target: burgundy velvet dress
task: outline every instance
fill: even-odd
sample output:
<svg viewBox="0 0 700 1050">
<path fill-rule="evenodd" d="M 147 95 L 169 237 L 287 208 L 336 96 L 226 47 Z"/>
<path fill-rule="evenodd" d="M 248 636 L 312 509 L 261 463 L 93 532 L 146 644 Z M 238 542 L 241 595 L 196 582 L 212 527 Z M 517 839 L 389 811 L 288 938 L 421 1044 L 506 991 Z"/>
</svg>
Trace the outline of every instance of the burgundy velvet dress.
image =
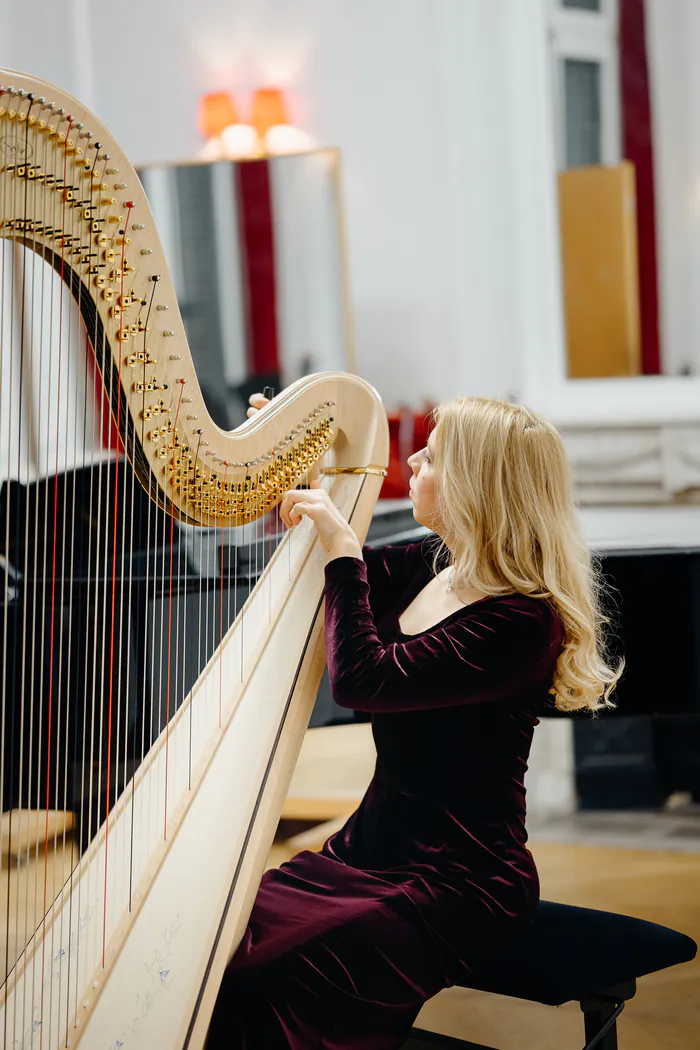
<svg viewBox="0 0 700 1050">
<path fill-rule="evenodd" d="M 431 577 L 430 539 L 403 547 L 365 548 L 363 558 L 338 557 L 326 566 L 326 649 L 331 687 L 337 704 L 370 713 L 378 757 L 374 777 L 358 809 L 319 852 L 305 851 L 264 875 L 245 936 L 225 975 L 210 1030 L 208 1050 L 392 1050 L 401 1046 L 424 1002 L 445 987 L 468 979 L 500 935 L 530 917 L 539 897 L 538 873 L 526 843 L 524 774 L 537 716 L 546 702 L 563 636 L 561 621 L 548 602 L 520 595 L 487 598 L 460 609 L 426 631 L 410 636 L 401 634 L 397 618 Z"/>
</svg>

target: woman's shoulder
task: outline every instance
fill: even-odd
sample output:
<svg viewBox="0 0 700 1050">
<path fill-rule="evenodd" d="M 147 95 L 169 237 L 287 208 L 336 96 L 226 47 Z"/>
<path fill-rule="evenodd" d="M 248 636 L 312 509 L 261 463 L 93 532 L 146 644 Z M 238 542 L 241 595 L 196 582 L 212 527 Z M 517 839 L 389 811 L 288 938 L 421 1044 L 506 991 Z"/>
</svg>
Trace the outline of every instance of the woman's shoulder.
<svg viewBox="0 0 700 1050">
<path fill-rule="evenodd" d="M 410 576 L 421 569 L 432 570 L 434 554 L 439 545 L 439 540 L 433 534 L 408 543 L 367 546 L 363 546 L 363 557 L 367 564 L 369 569 L 379 568 L 395 572 L 399 571 Z"/>
<path fill-rule="evenodd" d="M 530 637 L 531 640 L 561 641 L 564 633 L 563 624 L 557 611 L 550 599 L 516 592 L 499 595 L 489 596 L 465 607 L 464 613 L 469 614 L 459 618 L 456 627 L 469 631 L 479 624 L 488 630 L 498 632 L 502 630 L 511 633 L 516 631 Z"/>
<path fill-rule="evenodd" d="M 545 618 L 558 615 L 550 598 L 516 592 L 510 592 L 493 596 L 493 600 L 522 611 Z"/>
<path fill-rule="evenodd" d="M 431 562 L 434 552 L 441 546 L 439 537 L 431 533 L 417 539 L 406 542 L 397 543 L 377 544 L 367 548 L 371 551 L 378 553 L 396 552 L 407 558 L 411 558 L 419 555 Z"/>
</svg>

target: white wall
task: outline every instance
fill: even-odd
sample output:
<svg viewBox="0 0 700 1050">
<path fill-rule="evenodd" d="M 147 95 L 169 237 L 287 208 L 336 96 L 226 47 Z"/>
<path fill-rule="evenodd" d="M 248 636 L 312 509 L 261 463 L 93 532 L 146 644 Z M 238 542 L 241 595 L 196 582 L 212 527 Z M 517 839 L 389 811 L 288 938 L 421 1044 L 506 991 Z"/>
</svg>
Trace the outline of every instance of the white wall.
<svg viewBox="0 0 700 1050">
<path fill-rule="evenodd" d="M 661 335 L 664 374 L 678 374 L 688 364 L 700 375 L 700 154 L 700 4 L 695 0 L 646 0 L 648 53 L 650 73 L 654 146 Z"/>
<path fill-rule="evenodd" d="M 201 92 L 232 88 L 240 98 L 257 85 L 287 87 L 294 119 L 320 143 L 342 148 L 351 287 L 360 372 L 378 387 L 388 406 L 473 392 L 504 396 L 519 389 L 532 347 L 544 341 L 555 355 L 561 353 L 554 176 L 548 110 L 545 0 L 294 0 L 122 0 L 118 11 L 86 0 L 38 0 L 27 20 L 14 0 L 0 0 L 0 18 L 9 31 L 0 36 L 0 64 L 36 73 L 71 89 L 96 110 L 136 163 L 193 156 L 201 146 L 196 127 L 196 104 Z"/>
</svg>

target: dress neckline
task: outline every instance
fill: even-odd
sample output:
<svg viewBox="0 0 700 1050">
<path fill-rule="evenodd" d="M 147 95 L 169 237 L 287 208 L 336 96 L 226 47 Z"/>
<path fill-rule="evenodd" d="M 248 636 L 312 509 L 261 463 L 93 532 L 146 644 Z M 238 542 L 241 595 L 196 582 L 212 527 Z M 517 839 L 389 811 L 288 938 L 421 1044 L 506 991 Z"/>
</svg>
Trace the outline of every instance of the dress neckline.
<svg viewBox="0 0 700 1050">
<path fill-rule="evenodd" d="M 398 636 L 409 639 L 418 638 L 425 634 L 435 630 L 444 625 L 455 617 L 461 615 L 471 608 L 484 602 L 507 597 L 511 597 L 514 595 L 488 595 L 481 599 L 468 603 L 448 614 L 440 620 L 421 631 L 408 634 L 402 631 L 400 627 L 400 617 L 410 604 L 424 585 L 420 578 L 420 574 L 416 573 L 414 584 L 401 596 L 400 601 L 402 605 L 401 610 L 395 606 L 394 611 Z M 423 566 L 429 570 L 429 566 L 424 561 Z M 407 601 L 405 601 L 407 592 L 409 596 Z M 430 575 L 432 579 L 432 571 Z"/>
<path fill-rule="evenodd" d="M 454 617 L 458 616 L 466 612 L 473 607 L 485 602 L 512 596 L 513 595 L 490 595 L 466 604 L 461 608 L 454 611 L 435 623 L 421 631 L 414 633 L 405 633 L 400 628 L 400 616 L 407 607 L 406 606 L 396 614 L 397 628 L 398 626 L 397 634 L 402 637 L 411 639 L 419 637 L 444 625 Z"/>
</svg>

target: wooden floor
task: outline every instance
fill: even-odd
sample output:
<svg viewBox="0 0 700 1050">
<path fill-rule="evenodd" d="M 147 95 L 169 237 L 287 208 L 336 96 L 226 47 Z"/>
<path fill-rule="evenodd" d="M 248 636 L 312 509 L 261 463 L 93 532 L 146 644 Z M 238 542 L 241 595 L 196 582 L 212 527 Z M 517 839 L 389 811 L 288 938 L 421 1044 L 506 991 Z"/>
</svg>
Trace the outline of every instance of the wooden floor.
<svg viewBox="0 0 700 1050">
<path fill-rule="evenodd" d="M 2 865 L 0 869 L 0 982 L 4 980 L 43 919 L 44 898 L 50 904 L 62 889 L 80 855 L 69 830 L 72 825 L 72 815 L 60 814 L 60 820 L 51 813 L 47 822 L 45 810 L 42 814 L 25 812 L 11 826 L 8 812 L 1 816 Z M 48 847 L 44 844 L 48 837 Z"/>
<path fill-rule="evenodd" d="M 672 853 L 565 844 L 530 842 L 539 869 L 543 899 L 630 914 L 678 929 L 700 942 L 700 854 Z M 415 1025 L 421 1028 L 503 1050 L 580 1050 L 584 1043 L 582 1017 L 578 1003 L 555 1008 L 464 989 L 447 989 L 425 1005 Z M 700 1047 L 700 959 L 639 980 L 637 996 L 627 1005 L 618 1023 L 620 1050 L 695 1050 Z M 295 851 L 279 840 L 270 854 L 269 866 L 277 866 Z M 313 848 L 308 833 L 303 845 Z"/>
</svg>

